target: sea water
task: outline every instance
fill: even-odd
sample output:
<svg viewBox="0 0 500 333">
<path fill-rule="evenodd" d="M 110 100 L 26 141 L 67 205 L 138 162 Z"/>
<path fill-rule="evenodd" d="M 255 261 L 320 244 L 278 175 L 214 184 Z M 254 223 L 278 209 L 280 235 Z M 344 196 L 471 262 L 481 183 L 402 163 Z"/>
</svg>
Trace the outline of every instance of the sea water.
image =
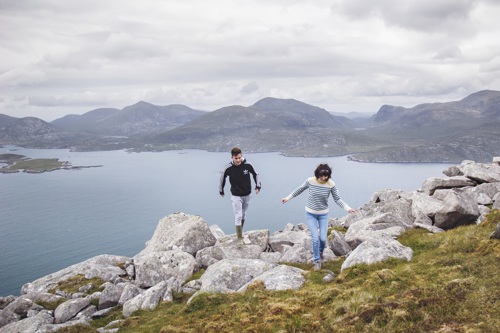
<svg viewBox="0 0 500 333">
<path fill-rule="evenodd" d="M 225 198 L 219 196 L 220 171 L 230 160 L 230 154 L 195 150 L 131 153 L 125 151 L 79 152 L 57 149 L 28 149 L 9 146 L 0 148 L 0 154 L 13 153 L 33 158 L 58 158 L 75 166 L 97 166 L 75 170 L 60 170 L 38 174 L 20 173 L 0 175 L 0 296 L 18 295 L 23 284 L 100 254 L 111 254 L 131 257 L 140 252 L 153 234 L 160 218 L 179 212 L 201 216 L 209 225 L 216 224 L 227 234 L 234 233 L 234 220 L 230 199 L 229 183 L 226 181 Z M 448 164 L 435 164 L 361 163 L 348 161 L 346 157 L 310 158 L 286 157 L 278 153 L 243 154 L 259 173 L 262 184 L 262 191 L 253 197 L 246 217 L 245 230 L 267 229 L 271 232 L 283 229 L 287 223 L 298 224 L 304 222 L 304 207 L 307 197 L 307 192 L 283 205 L 280 200 L 309 178 L 319 163 L 329 163 L 333 170 L 332 176 L 344 201 L 356 209 L 368 202 L 375 191 L 388 188 L 412 191 L 420 188 L 424 180 L 433 176 L 441 176 Z M 347 213 L 330 201 L 330 217 L 341 217 Z"/>
</svg>

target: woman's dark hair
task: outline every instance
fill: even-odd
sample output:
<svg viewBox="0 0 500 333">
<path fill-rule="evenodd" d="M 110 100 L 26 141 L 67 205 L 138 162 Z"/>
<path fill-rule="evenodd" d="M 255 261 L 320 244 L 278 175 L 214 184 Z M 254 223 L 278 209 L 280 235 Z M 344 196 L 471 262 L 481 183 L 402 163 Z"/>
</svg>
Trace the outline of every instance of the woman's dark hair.
<svg viewBox="0 0 500 333">
<path fill-rule="evenodd" d="M 327 164 L 319 164 L 314 173 L 315 177 L 319 179 L 321 175 L 322 176 L 328 176 L 327 180 L 328 179 L 330 179 L 332 171 L 329 165 Z"/>
<path fill-rule="evenodd" d="M 232 156 L 236 156 L 242 153 L 241 149 L 237 147 L 233 147 L 235 148 L 232 148 L 231 153 Z"/>
</svg>

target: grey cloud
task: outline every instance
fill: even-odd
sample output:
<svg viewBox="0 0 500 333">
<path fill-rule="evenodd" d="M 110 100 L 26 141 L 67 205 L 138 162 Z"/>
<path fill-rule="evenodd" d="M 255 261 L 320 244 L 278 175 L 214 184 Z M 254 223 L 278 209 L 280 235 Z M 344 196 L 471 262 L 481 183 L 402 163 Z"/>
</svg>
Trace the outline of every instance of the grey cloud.
<svg viewBox="0 0 500 333">
<path fill-rule="evenodd" d="M 74 1 L 40 0 L 22 0 L 18 1 L 4 0 L 0 0 L 0 9 L 4 12 L 19 13 L 23 15 L 30 12 L 30 15 L 35 15 L 62 14 L 60 13 L 75 15 L 81 15 L 87 12 L 94 12 L 96 8 L 100 8 L 112 6 L 112 0 L 108 1 L 109 5 L 104 4 L 98 0 Z"/>
<path fill-rule="evenodd" d="M 113 34 L 113 31 L 109 30 L 102 30 L 98 31 L 86 32 L 81 34 L 77 34 L 76 37 L 81 39 L 83 42 L 93 44 L 103 43 L 108 39 L 111 34 Z"/>
<path fill-rule="evenodd" d="M 493 75 L 499 76 L 498 75 L 500 71 L 500 56 L 494 56 L 490 61 L 483 63 L 480 67 L 480 71 L 483 72 L 490 73 Z"/>
<path fill-rule="evenodd" d="M 27 97 L 28 104 L 34 106 L 48 107 L 71 106 L 97 106 L 101 107 L 106 101 L 108 98 L 99 93 L 91 92 L 85 92 L 83 93 L 67 93 L 59 95 L 33 95 Z"/>
<path fill-rule="evenodd" d="M 240 92 L 245 95 L 251 94 L 259 90 L 259 86 L 255 82 L 251 82 L 247 84 L 240 89 Z"/>
<path fill-rule="evenodd" d="M 159 43 L 161 41 L 122 33 L 112 33 L 102 45 L 100 50 L 96 52 L 113 60 L 120 59 L 130 59 L 139 61 L 143 61 L 148 58 L 157 57 L 169 57 L 171 53 L 167 50 Z"/>
<path fill-rule="evenodd" d="M 376 1 L 364 0 L 343 0 L 339 2 L 339 10 L 353 19 L 363 19 L 369 17 L 380 17 L 386 25 L 398 26 L 407 29 L 428 32 L 439 32 L 451 26 L 458 28 L 468 21 L 471 12 L 477 4 L 479 0 L 405 0 L 395 3 L 391 0 L 380 0 Z"/>
<path fill-rule="evenodd" d="M 30 66 L 25 68 L 21 68 L 17 67 L 0 74 L 0 87 L 4 87 L 28 86 L 33 84 L 37 84 L 45 81 L 46 77 L 45 73 L 41 70 L 33 67 L 34 66 Z"/>
<path fill-rule="evenodd" d="M 434 57 L 434 59 L 442 60 L 449 59 L 459 59 L 462 57 L 462 53 L 461 49 L 457 46 L 449 46 L 451 47 L 444 48 L 438 51 Z"/>
</svg>

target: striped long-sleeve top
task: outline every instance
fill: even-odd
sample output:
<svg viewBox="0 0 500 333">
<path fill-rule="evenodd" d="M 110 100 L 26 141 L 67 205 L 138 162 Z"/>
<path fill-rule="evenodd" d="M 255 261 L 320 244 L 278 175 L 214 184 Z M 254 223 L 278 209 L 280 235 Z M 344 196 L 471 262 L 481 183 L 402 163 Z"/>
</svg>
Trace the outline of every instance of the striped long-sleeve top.
<svg viewBox="0 0 500 333">
<path fill-rule="evenodd" d="M 307 189 L 309 189 L 309 194 L 306 205 L 305 210 L 310 213 L 315 214 L 325 214 L 329 212 L 328 203 L 329 195 L 332 194 L 332 196 L 337 205 L 347 211 L 348 211 L 352 208 L 342 200 L 334 183 L 331 179 L 324 183 L 319 183 L 316 177 L 310 177 L 305 182 L 286 197 L 287 201 L 299 195 Z"/>
</svg>

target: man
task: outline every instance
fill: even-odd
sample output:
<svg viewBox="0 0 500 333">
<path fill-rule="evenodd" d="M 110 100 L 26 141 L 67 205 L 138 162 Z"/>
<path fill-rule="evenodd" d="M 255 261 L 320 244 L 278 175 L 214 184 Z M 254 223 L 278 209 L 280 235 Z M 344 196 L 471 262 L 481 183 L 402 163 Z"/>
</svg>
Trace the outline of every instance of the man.
<svg viewBox="0 0 500 333">
<path fill-rule="evenodd" d="M 245 214 L 248 208 L 250 202 L 252 189 L 250 175 L 252 175 L 255 183 L 255 194 L 259 193 L 261 188 L 261 184 L 259 180 L 258 174 L 252 164 L 243 158 L 241 149 L 235 146 L 231 151 L 231 157 L 232 161 L 226 165 L 224 169 L 221 173 L 220 181 L 219 194 L 224 198 L 224 188 L 227 176 L 229 178 L 232 204 L 235 217 L 236 234 L 237 234 L 238 241 L 244 244 L 250 244 L 250 240 L 246 237 L 243 240 L 243 227 L 245 220 Z"/>
</svg>

